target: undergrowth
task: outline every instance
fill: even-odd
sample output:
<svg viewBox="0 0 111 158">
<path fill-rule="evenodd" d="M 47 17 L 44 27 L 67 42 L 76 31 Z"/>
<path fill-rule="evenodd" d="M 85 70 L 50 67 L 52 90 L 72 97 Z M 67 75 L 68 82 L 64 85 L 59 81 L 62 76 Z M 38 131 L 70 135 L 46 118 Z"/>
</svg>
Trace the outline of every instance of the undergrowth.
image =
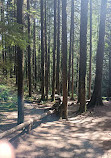
<svg viewBox="0 0 111 158">
<path fill-rule="evenodd" d="M 0 111 L 12 110 L 16 110 L 17 108 L 17 99 L 16 90 L 13 88 L 6 85 L 1 84 L 0 87 Z"/>
</svg>

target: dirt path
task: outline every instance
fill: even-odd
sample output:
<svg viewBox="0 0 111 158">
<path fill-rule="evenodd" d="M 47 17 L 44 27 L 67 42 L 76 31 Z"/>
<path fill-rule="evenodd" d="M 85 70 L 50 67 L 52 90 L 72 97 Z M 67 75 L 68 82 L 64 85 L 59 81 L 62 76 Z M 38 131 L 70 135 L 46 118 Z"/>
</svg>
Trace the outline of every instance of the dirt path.
<svg viewBox="0 0 111 158">
<path fill-rule="evenodd" d="M 88 112 L 83 115 L 78 115 L 80 116 L 73 117 L 74 113 L 70 112 L 69 121 L 59 121 L 56 116 L 50 116 L 44 119 L 40 126 L 36 127 L 36 125 L 30 134 L 26 134 L 22 135 L 16 139 L 11 141 L 11 142 L 15 148 L 17 158 L 26 158 L 24 157 L 33 158 L 111 158 L 111 102 L 106 102 L 104 107 L 99 107 L 95 108 L 93 112 Z M 33 115 L 29 117 L 29 113 L 27 110 L 27 118 L 33 116 L 34 118 L 37 112 L 39 114 L 43 112 L 42 105 L 39 109 L 35 106 L 35 111 L 32 110 Z M 74 105 L 69 107 L 70 111 L 74 109 Z"/>
<path fill-rule="evenodd" d="M 17 111 L 4 111 L 0 110 L 0 133 L 4 131 L 8 130 L 16 126 L 17 124 Z M 43 104 L 39 104 L 32 102 L 34 103 L 27 103 L 27 101 L 24 105 L 24 116 L 25 116 L 24 120 L 26 121 L 30 119 L 30 118 L 34 118 L 38 116 L 39 115 L 40 115 L 44 113 L 44 109 L 46 109 L 48 105 L 48 107 L 49 107 L 51 103 L 47 103 L 47 106 Z"/>
</svg>

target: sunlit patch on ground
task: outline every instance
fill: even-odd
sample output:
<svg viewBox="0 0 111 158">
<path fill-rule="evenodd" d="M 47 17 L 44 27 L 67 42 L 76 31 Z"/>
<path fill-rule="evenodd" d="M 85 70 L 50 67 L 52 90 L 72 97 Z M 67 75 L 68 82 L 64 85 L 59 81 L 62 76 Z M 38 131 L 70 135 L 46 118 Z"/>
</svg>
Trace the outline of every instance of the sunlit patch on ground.
<svg viewBox="0 0 111 158">
<path fill-rule="evenodd" d="M 16 155 L 18 158 L 22 157 L 41 158 L 54 158 L 52 157 L 61 158 L 110 158 L 111 152 L 111 118 L 110 120 L 111 113 L 111 109 L 110 102 L 105 102 L 105 106 L 103 107 L 97 107 L 91 112 L 87 112 L 82 115 L 75 116 L 75 113 L 74 113 L 76 105 L 69 106 L 69 110 L 73 112 L 69 112 L 69 120 L 67 121 L 63 120 L 63 121 L 59 120 L 56 116 L 52 115 L 43 119 L 41 124 L 37 125 L 35 125 L 33 130 L 32 130 L 30 134 L 26 134 L 20 135 L 15 139 L 14 138 L 11 142 L 15 148 Z M 25 120 L 36 117 L 37 115 L 41 115 L 44 111 L 44 105 L 40 105 L 33 103 L 25 103 Z M 2 122 L 0 130 L 2 129 L 3 131 L 11 128 L 11 126 L 15 126 L 16 124 L 17 116 L 17 112 L 12 111 L 14 112 L 5 112 L 4 115 L 5 116 Z"/>
</svg>

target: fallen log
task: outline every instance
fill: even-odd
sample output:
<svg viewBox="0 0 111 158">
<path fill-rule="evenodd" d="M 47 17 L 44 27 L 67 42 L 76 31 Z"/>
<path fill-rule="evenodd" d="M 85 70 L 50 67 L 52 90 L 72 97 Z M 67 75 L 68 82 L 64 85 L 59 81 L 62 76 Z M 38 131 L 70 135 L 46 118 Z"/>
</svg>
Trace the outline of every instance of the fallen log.
<svg viewBox="0 0 111 158">
<path fill-rule="evenodd" d="M 44 113 L 40 116 L 37 117 L 33 119 L 30 119 L 29 121 L 22 123 L 19 125 L 18 125 L 15 127 L 0 134 L 0 139 L 4 139 L 3 138 L 8 136 L 14 133 L 15 132 L 20 130 L 24 130 L 26 128 L 28 131 L 29 133 L 35 121 L 36 123 L 37 121 L 42 119 L 47 116 L 54 113 L 56 111 L 54 110 L 49 110 L 48 112 Z"/>
</svg>

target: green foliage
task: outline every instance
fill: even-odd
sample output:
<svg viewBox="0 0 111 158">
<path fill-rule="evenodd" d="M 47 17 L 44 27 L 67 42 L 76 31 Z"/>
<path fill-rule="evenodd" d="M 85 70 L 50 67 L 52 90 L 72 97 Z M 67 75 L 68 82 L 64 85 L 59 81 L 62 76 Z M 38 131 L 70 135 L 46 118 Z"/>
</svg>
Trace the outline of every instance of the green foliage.
<svg viewBox="0 0 111 158">
<path fill-rule="evenodd" d="M 4 99 L 3 100 L 3 101 L 7 101 L 8 99 L 8 92 L 7 91 L 3 91 L 0 96 L 0 100 Z"/>
<path fill-rule="evenodd" d="M 3 69 L 3 68 L 9 70 L 13 67 L 13 63 L 9 61 L 6 62 L 0 61 L 0 68 Z"/>
<path fill-rule="evenodd" d="M 8 101 L 9 97 L 9 89 L 4 86 L 5 85 L 0 85 L 0 100 L 3 101 Z"/>
<path fill-rule="evenodd" d="M 18 24 L 15 22 L 10 22 L 9 24 L 4 22 L 0 22 L 0 33 L 2 36 L 2 41 L 4 38 L 6 47 L 11 46 L 15 46 L 15 45 L 20 47 L 21 49 L 25 50 L 28 44 L 27 43 L 27 32 L 23 32 L 22 29 L 23 26 L 19 24 Z"/>
<path fill-rule="evenodd" d="M 0 85 L 0 103 L 1 101 L 0 105 L 0 109 L 2 106 L 2 109 L 7 108 L 7 110 L 16 110 L 17 106 L 17 96 L 15 92 L 13 94 L 13 90 L 7 86 L 5 85 Z"/>
</svg>

